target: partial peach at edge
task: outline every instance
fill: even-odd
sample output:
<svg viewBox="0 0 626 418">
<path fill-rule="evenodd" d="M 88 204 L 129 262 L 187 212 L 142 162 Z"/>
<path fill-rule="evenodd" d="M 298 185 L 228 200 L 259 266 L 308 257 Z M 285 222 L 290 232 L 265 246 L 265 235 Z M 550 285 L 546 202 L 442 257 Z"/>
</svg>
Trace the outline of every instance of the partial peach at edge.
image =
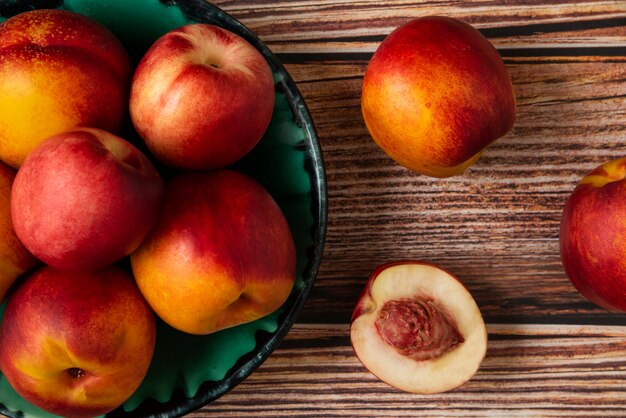
<svg viewBox="0 0 626 418">
<path fill-rule="evenodd" d="M 595 168 L 583 178 L 572 192 L 564 206 L 560 228 L 560 243 L 562 263 L 567 275 L 577 290 L 590 301 L 611 311 L 626 312 L 626 235 L 626 158 L 619 158 L 605 163 Z"/>
<path fill-rule="evenodd" d="M 40 263 L 23 245 L 16 235 L 11 218 L 11 206 L 10 202 L 12 185 L 15 177 L 15 173 L 11 168 L 0 162 L 0 238 L 0 278 L 0 304 L 4 300 L 6 293 L 15 280 L 22 274 L 32 269 Z"/>
<path fill-rule="evenodd" d="M 48 137 L 79 126 L 100 128 L 115 133 L 120 130 L 127 114 L 127 102 L 130 84 L 131 70 L 130 58 L 117 38 L 102 25 L 86 17 L 69 11 L 47 9 L 27 12 L 15 16 L 0 24 L 0 160 L 17 169 L 24 159 L 34 148 Z"/>
</svg>

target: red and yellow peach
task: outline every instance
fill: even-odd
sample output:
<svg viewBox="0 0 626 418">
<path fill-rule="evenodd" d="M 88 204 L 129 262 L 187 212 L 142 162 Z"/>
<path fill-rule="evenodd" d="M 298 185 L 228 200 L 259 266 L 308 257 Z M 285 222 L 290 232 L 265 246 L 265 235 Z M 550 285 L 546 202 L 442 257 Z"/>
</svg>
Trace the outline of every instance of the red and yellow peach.
<svg viewBox="0 0 626 418">
<path fill-rule="evenodd" d="M 565 205 L 562 215 L 560 230 L 560 246 L 563 265 L 569 278 L 578 291 L 589 300 L 609 310 L 626 312 L 626 230 L 626 158 L 619 158 L 605 163 L 594 169 L 583 178 L 571 194 Z"/>
<path fill-rule="evenodd" d="M 115 132 L 120 130 L 126 117 L 127 101 L 131 75 L 131 65 L 129 57 L 119 41 L 108 29 L 87 17 L 67 11 L 47 9 L 27 12 L 11 18 L 0 24 L 0 160 L 15 168 L 19 167 L 24 159 L 34 148 L 48 137 L 79 126 L 95 127 Z"/>
<path fill-rule="evenodd" d="M 487 39 L 471 26 L 455 19 L 444 17 L 423 17 L 411 21 L 394 30 L 380 45 L 368 65 L 362 85 L 362 112 L 367 127 L 374 141 L 396 162 L 419 173 L 435 177 L 446 177 L 458 174 L 476 162 L 484 148 L 511 129 L 515 119 L 515 99 L 511 81 L 500 55 Z"/>
<path fill-rule="evenodd" d="M 29 155 L 16 175 L 12 190 L 11 212 L 16 233 L 24 245 L 36 256 L 47 264 L 58 268 L 87 270 L 101 268 L 118 260 L 129 254 L 139 246 L 156 220 L 164 188 L 162 179 L 147 157 L 125 140 L 105 131 L 91 128 L 80 128 L 50 137 Z"/>
<path fill-rule="evenodd" d="M 11 218 L 11 205 L 10 201 L 12 185 L 15 177 L 15 171 L 4 164 L 0 162 L 0 270 L 0 304 L 4 300 L 6 293 L 15 280 L 23 273 L 33 268 L 38 264 L 38 260 L 25 248 L 18 238 L 14 230 Z"/>
<path fill-rule="evenodd" d="M 275 96 L 273 77 L 268 64 L 262 54 L 243 38 L 222 28 L 206 24 L 193 24 L 181 27 L 166 34 L 156 41 L 141 60 L 133 78 L 130 100 L 130 111 L 133 123 L 155 157 L 167 165 L 190 170 L 201 170 L 221 168 L 229 165 L 240 159 L 258 143 L 269 124 L 273 111 Z"/>
<path fill-rule="evenodd" d="M 182 174 L 167 182 L 163 207 L 157 224 L 141 247 L 131 255 L 132 268 L 140 289 L 152 308 L 168 324 L 184 332 L 195 334 L 206 334 L 254 320 L 273 312 L 285 302 L 294 284 L 296 255 L 294 244 L 289 227 L 280 209 L 271 196 L 261 185 L 249 177 L 234 171 L 224 170 L 207 173 Z"/>
<path fill-rule="evenodd" d="M 106 413 L 116 408 L 129 398 L 144 379 L 154 352 L 156 333 L 154 315 L 138 290 L 131 276 L 120 268 L 112 267 L 90 272 L 71 272 L 44 267 L 32 273 L 17 285 L 8 302 L 0 326 L 0 369 L 13 388 L 25 399 L 48 412 L 67 417 L 91 417 Z"/>
</svg>

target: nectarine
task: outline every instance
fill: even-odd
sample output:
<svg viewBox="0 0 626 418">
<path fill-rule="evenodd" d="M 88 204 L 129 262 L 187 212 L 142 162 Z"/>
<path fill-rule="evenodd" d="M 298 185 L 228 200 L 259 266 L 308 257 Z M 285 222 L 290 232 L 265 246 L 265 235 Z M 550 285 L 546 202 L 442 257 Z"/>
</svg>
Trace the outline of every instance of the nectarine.
<svg viewBox="0 0 626 418">
<path fill-rule="evenodd" d="M 207 24 L 194 24 L 181 27 L 162 36 L 150 48 L 140 62 L 133 77 L 130 100 L 130 111 L 134 126 L 156 158 L 167 165 L 190 170 L 201 170 L 222 168 L 239 160 L 258 143 L 269 124 L 273 111 L 275 96 L 273 76 L 268 64 L 263 55 L 243 38 L 222 28 Z"/>
<path fill-rule="evenodd" d="M 91 272 L 72 272 L 43 267 L 26 277 L 10 296 L 0 326 L 0 369 L 13 388 L 24 398 L 33 404 L 49 412 L 66 417 L 91 417 L 110 412 L 128 399 L 144 379 L 154 352 L 156 333 L 154 315 L 138 290 L 131 276 L 119 268 L 111 267 Z"/>
<path fill-rule="evenodd" d="M 404 391 L 424 394 L 444 392 L 457 387 L 469 380 L 477 371 L 486 353 L 487 341 L 487 332 L 479 309 L 470 293 L 453 275 L 431 264 L 413 261 L 402 261 L 382 265 L 372 273 L 354 310 L 350 331 L 351 342 L 357 356 L 366 368 L 383 381 Z"/>
<path fill-rule="evenodd" d="M 574 189 L 566 203 L 562 214 L 560 230 L 560 246 L 563 265 L 569 278 L 578 291 L 589 300 L 609 310 L 626 312 L 626 260 L 624 256 L 626 249 L 626 158 L 620 158 L 600 165 L 585 176 Z"/>
<path fill-rule="evenodd" d="M 234 171 L 223 170 L 207 173 L 182 174 L 167 182 L 163 206 L 156 225 L 140 248 L 131 255 L 132 268 L 139 287 L 149 304 L 162 319 L 176 329 L 193 334 L 206 334 L 254 320 L 273 312 L 285 302 L 294 284 L 296 255 L 291 232 L 282 212 L 269 193 L 252 178 Z"/>
<path fill-rule="evenodd" d="M 79 126 L 88 126 L 115 132 L 119 131 L 126 117 L 128 92 L 131 75 L 130 59 L 119 41 L 108 29 L 87 17 L 64 10 L 43 9 L 31 11 L 17 15 L 0 24 L 0 159 L 16 169 L 31 151 L 48 137 Z"/>
<path fill-rule="evenodd" d="M 18 172 L 13 185 L 11 208 L 13 224 L 18 237 L 31 252 L 47 264 L 58 268 L 71 269 L 97 269 L 112 263 L 131 253 L 139 246 L 156 220 L 164 188 L 162 179 L 147 157 L 125 140 L 102 130 L 87 128 L 78 128 L 50 138 L 36 148 L 27 158 Z"/>
<path fill-rule="evenodd" d="M 33 268 L 38 264 L 38 260 L 27 250 L 19 240 L 14 230 L 11 218 L 11 209 L 10 198 L 12 185 L 15 177 L 15 173 L 11 168 L 0 162 L 0 304 L 4 300 L 6 292 L 15 280 L 23 273 Z"/>
<path fill-rule="evenodd" d="M 396 29 L 381 43 L 368 65 L 362 85 L 362 112 L 367 127 L 374 141 L 396 162 L 419 173 L 435 177 L 447 177 L 460 173 L 476 162 L 486 146 L 505 134 L 512 128 L 515 117 L 515 98 L 510 78 L 499 54 L 487 39 L 470 25 L 452 18 L 434 16 L 414 19 Z"/>
</svg>

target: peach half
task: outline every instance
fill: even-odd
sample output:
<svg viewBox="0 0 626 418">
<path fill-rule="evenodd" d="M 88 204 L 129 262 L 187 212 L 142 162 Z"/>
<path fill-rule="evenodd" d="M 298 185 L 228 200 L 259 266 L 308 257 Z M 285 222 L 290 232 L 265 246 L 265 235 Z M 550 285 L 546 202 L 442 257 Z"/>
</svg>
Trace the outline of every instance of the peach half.
<svg viewBox="0 0 626 418">
<path fill-rule="evenodd" d="M 471 295 L 458 279 L 436 266 L 421 262 L 403 261 L 382 265 L 372 273 L 353 312 L 350 335 L 353 348 L 358 358 L 367 369 L 381 380 L 406 392 L 426 394 L 448 391 L 465 383 L 476 373 L 486 353 L 487 341 L 487 331 L 480 311 Z"/>
</svg>

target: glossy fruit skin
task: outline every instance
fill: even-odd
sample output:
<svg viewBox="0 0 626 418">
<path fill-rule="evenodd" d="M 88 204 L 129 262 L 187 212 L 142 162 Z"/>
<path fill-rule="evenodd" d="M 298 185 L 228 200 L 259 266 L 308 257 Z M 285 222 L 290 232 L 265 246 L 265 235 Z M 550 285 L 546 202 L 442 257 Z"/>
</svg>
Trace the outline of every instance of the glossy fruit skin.
<svg viewBox="0 0 626 418">
<path fill-rule="evenodd" d="M 585 176 L 572 192 L 564 206 L 560 228 L 560 245 L 562 262 L 566 273 L 572 283 L 581 294 L 594 303 L 611 311 L 626 312 L 626 260 L 623 255 L 626 249 L 626 158 L 620 158 L 600 165 Z"/>
<path fill-rule="evenodd" d="M 16 174 L 14 170 L 0 162 L 0 269 L 0 303 L 2 303 L 9 288 L 20 275 L 32 269 L 40 263 L 22 244 L 16 234 L 13 225 L 11 217 L 11 191 L 14 179 Z"/>
<path fill-rule="evenodd" d="M 380 45 L 369 63 L 363 80 L 361 106 L 365 123 L 374 141 L 396 162 L 419 173 L 434 177 L 449 177 L 460 173 L 476 162 L 484 148 L 511 130 L 515 120 L 516 108 L 514 91 L 508 72 L 499 54 L 487 39 L 469 24 L 447 17 L 434 16 L 414 19 L 394 30 Z"/>
<path fill-rule="evenodd" d="M 116 133 L 120 130 L 127 116 L 127 104 L 131 75 L 131 62 L 125 50 L 117 38 L 105 27 L 86 17 L 69 11 L 50 9 L 42 9 L 19 14 L 0 24 L 0 160 L 17 169 L 29 153 L 38 145 L 50 136 L 81 126 L 99 128 Z"/>
<path fill-rule="evenodd" d="M 207 24 L 191 24 L 176 29 L 160 37 L 146 53 L 139 64 L 133 78 L 130 100 L 130 111 L 133 123 L 155 157 L 166 165 L 189 170 L 205 170 L 223 168 L 239 160 L 257 144 L 270 123 L 275 99 L 273 75 L 263 55 L 243 38 L 222 28 Z"/>
<path fill-rule="evenodd" d="M 142 246 L 131 255 L 132 268 L 139 287 L 155 312 L 172 327 L 191 334 L 206 334 L 254 320 L 274 312 L 285 302 L 294 285 L 296 262 L 295 247 L 289 226 L 282 212 L 269 193 L 258 183 L 246 175 L 230 170 L 219 170 L 214 172 L 182 174 L 168 181 L 162 210 L 156 225 Z"/>
<path fill-rule="evenodd" d="M 104 131 L 90 128 L 80 128 L 51 137 L 35 149 L 27 158 L 16 176 L 12 189 L 11 211 L 14 228 L 21 241 L 31 252 L 48 265 L 63 269 L 82 270 L 92 270 L 104 267 L 128 255 L 138 247 L 149 232 L 157 217 L 164 188 L 163 181 L 151 162 L 136 148 L 121 138 Z"/>
<path fill-rule="evenodd" d="M 115 409 L 130 397 L 145 377 L 154 352 L 156 332 L 154 315 L 138 290 L 132 277 L 126 272 L 114 266 L 91 272 L 73 272 L 45 266 L 35 271 L 19 282 L 10 297 L 0 325 L 0 369 L 13 388 L 27 401 L 49 412 L 66 417 L 88 417 L 100 415 Z"/>
</svg>

